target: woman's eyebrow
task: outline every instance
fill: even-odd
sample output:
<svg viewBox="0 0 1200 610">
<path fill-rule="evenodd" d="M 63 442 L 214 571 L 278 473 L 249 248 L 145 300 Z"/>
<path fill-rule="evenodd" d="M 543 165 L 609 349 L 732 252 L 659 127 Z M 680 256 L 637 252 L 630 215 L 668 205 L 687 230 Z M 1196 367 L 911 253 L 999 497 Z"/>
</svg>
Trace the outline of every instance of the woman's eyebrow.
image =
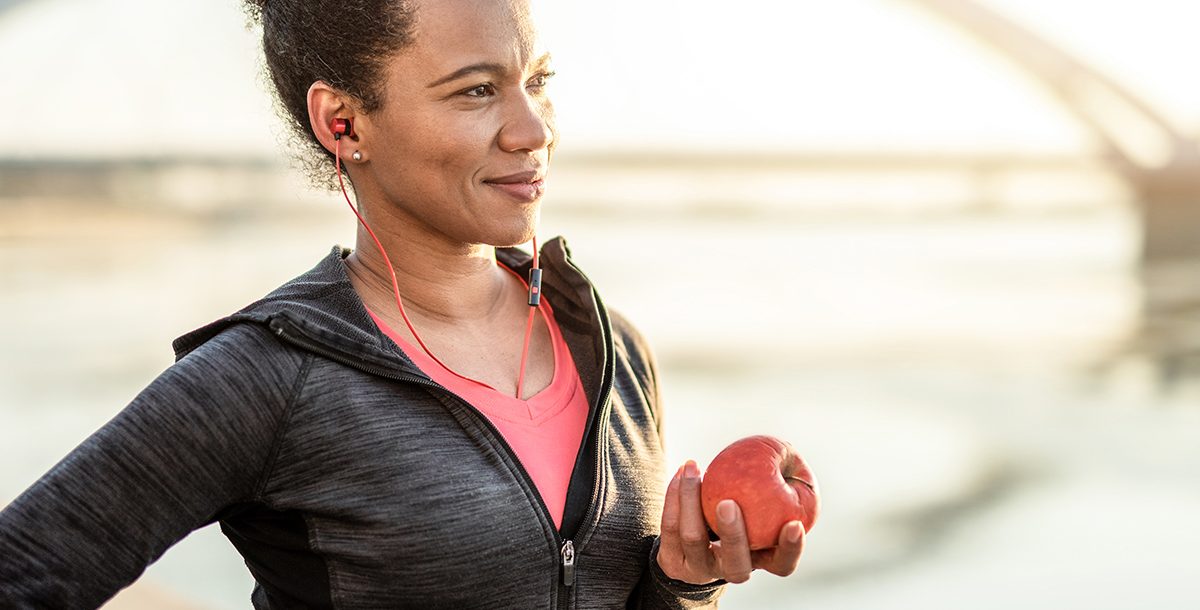
<svg viewBox="0 0 1200 610">
<path fill-rule="evenodd" d="M 503 65 L 492 62 L 480 62 L 463 67 L 427 85 L 427 88 L 432 88 L 458 79 L 474 73 L 483 73 L 502 74 L 508 70 Z"/>
<path fill-rule="evenodd" d="M 493 62 L 477 62 L 463 67 L 427 85 L 427 88 L 433 88 L 453 81 L 471 74 L 479 73 L 504 74 L 509 70 L 504 65 Z M 551 58 L 550 53 L 545 53 L 533 63 L 537 66 L 543 66 L 549 63 Z"/>
</svg>

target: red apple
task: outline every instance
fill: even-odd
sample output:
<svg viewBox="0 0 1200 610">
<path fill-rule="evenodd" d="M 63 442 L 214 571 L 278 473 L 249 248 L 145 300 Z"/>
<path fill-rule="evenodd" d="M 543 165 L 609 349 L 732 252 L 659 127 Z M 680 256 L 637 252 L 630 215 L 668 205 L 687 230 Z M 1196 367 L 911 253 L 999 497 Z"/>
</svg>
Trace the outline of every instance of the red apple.
<svg viewBox="0 0 1200 610">
<path fill-rule="evenodd" d="M 703 476 L 701 487 L 702 510 L 709 527 L 716 532 L 717 515 L 716 506 L 722 500 L 733 499 L 742 511 L 751 550 L 776 547 L 782 526 L 791 521 L 800 520 L 806 531 L 810 531 L 819 513 L 819 500 L 817 480 L 804 460 L 790 444 L 773 437 L 760 435 L 743 438 L 731 444 L 716 456 Z"/>
</svg>

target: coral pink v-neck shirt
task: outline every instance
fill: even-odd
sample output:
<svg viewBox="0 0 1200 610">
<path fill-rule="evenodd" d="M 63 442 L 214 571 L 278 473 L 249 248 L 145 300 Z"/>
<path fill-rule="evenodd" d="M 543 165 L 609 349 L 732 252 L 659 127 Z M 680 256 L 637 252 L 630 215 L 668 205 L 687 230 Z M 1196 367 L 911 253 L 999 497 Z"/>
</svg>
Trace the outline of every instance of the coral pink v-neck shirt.
<svg viewBox="0 0 1200 610">
<path fill-rule="evenodd" d="M 534 483 L 556 526 L 561 528 L 568 487 L 587 421 L 589 405 L 574 362 L 544 296 L 538 310 L 548 327 L 553 347 L 554 373 L 550 385 L 526 400 L 504 394 L 482 384 L 462 379 L 435 361 L 418 346 L 414 346 L 401 337 L 375 314 L 370 312 L 378 327 L 401 348 L 417 367 L 433 380 L 465 400 L 490 420 L 513 450 Z"/>
</svg>

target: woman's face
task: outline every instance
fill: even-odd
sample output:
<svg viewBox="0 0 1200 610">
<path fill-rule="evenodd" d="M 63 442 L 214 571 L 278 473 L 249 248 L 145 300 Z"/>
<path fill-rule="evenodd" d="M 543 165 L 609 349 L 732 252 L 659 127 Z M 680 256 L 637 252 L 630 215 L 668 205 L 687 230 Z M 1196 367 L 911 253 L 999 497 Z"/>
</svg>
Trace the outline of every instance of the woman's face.
<svg viewBox="0 0 1200 610">
<path fill-rule="evenodd" d="M 423 0 L 418 3 L 413 43 L 390 60 L 384 71 L 383 101 L 380 109 L 366 116 L 366 128 L 360 131 L 369 161 L 360 168 L 369 174 L 369 187 L 362 192 L 375 214 L 392 214 L 405 224 L 457 243 L 503 246 L 527 242 L 535 231 L 544 179 L 555 140 L 553 109 L 546 92 L 546 81 L 551 75 L 548 56 L 538 47 L 527 0 Z"/>
</svg>

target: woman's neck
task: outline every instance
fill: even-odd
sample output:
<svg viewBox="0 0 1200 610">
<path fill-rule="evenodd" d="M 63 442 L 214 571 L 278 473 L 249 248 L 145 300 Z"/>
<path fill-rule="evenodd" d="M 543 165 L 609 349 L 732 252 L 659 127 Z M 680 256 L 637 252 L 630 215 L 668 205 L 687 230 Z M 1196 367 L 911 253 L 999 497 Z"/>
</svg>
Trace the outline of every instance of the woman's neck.
<svg viewBox="0 0 1200 610">
<path fill-rule="evenodd" d="M 397 285 L 407 314 L 438 323 L 457 324 L 488 321 L 499 314 L 510 279 L 507 272 L 496 265 L 494 246 L 473 245 L 456 248 L 441 246 L 432 240 L 390 239 L 380 235 L 396 276 Z M 368 233 L 360 228 L 355 250 L 346 261 L 354 287 L 371 309 L 388 318 L 400 315 L 396 308 L 391 277 L 384 258 Z"/>
</svg>

